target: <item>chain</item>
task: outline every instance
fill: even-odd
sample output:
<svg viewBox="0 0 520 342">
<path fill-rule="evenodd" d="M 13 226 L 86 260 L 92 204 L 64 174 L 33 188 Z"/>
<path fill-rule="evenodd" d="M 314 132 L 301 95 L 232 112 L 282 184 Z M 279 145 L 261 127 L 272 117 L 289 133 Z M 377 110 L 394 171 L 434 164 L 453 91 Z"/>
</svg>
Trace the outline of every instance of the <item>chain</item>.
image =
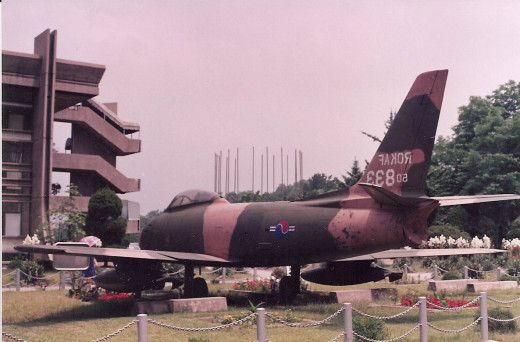
<svg viewBox="0 0 520 342">
<path fill-rule="evenodd" d="M 518 317 L 515 317 L 511 319 L 499 319 L 491 317 L 488 317 L 488 319 L 499 322 L 509 322 L 514 321 L 518 319 L 520 319 L 520 316 L 516 316 Z"/>
<path fill-rule="evenodd" d="M 271 314 L 266 312 L 265 315 L 272 319 L 276 322 L 290 327 L 300 328 L 304 328 L 317 326 L 325 323 L 331 320 L 337 316 L 346 309 L 343 307 L 330 316 L 320 321 L 314 323 L 306 324 L 302 324 L 290 323 L 283 320 Z"/>
<path fill-rule="evenodd" d="M 520 301 L 520 297 L 516 299 L 508 301 L 504 301 L 498 300 L 488 296 L 487 298 L 491 301 L 500 304 L 508 304 L 515 303 Z"/>
<path fill-rule="evenodd" d="M 430 323 L 427 323 L 429 327 L 440 332 L 447 333 L 453 333 L 453 334 L 462 332 L 469 329 L 470 328 L 478 323 L 482 318 L 483 317 L 479 317 L 479 318 L 467 326 L 463 328 L 456 330 L 447 330 L 439 328 L 435 326 Z"/>
<path fill-rule="evenodd" d="M 149 324 L 150 323 L 161 327 L 170 329 L 175 330 L 191 332 L 198 332 L 215 331 L 239 325 L 249 320 L 253 319 L 258 314 L 254 313 L 253 313 L 240 320 L 227 324 L 214 327 L 206 328 L 186 328 L 173 326 L 166 324 L 150 319 L 148 319 Z"/>
<path fill-rule="evenodd" d="M 335 342 L 339 340 L 339 339 L 345 335 L 345 332 L 340 333 L 337 337 L 336 337 L 330 341 L 328 342 Z"/>
<path fill-rule="evenodd" d="M 412 333 L 416 330 L 422 325 L 418 324 L 416 326 L 409 331 L 402 335 L 396 338 L 389 340 L 377 340 L 365 337 L 355 332 L 353 332 L 354 335 L 359 338 L 366 341 L 373 342 L 393 342 L 398 341 L 406 337 Z"/>
<path fill-rule="evenodd" d="M 211 274 L 216 273 L 222 270 L 222 267 L 219 268 L 212 271 L 206 272 L 202 272 L 202 274 Z"/>
<path fill-rule="evenodd" d="M 15 284 L 15 282 L 10 282 L 12 283 L 2 284 L 2 287 L 5 287 Z"/>
<path fill-rule="evenodd" d="M 406 310 L 398 314 L 391 316 L 373 316 L 362 312 L 354 308 L 352 308 L 353 311 L 363 316 L 375 319 L 382 320 L 386 320 L 395 318 L 400 317 L 406 314 L 411 311 L 419 305 L 419 303 L 418 302 Z"/>
<path fill-rule="evenodd" d="M 11 275 L 16 273 L 16 270 L 13 271 L 7 274 L 3 274 L 2 277 L 10 276 Z"/>
<path fill-rule="evenodd" d="M 520 275 L 512 275 L 506 272 L 505 271 L 505 275 L 517 278 L 520 278 Z"/>
<path fill-rule="evenodd" d="M 480 297 L 476 297 L 475 299 L 459 307 L 454 307 L 454 308 L 439 306 L 430 302 L 428 302 L 426 303 L 434 308 L 446 311 L 457 311 L 462 309 L 467 308 L 476 303 L 480 301 Z"/>
<path fill-rule="evenodd" d="M 107 340 L 123 332 L 139 321 L 137 320 L 133 320 L 128 324 L 124 326 L 120 329 L 110 334 L 98 339 L 91 341 L 92 342 L 98 342 Z"/>
<path fill-rule="evenodd" d="M 2 332 L 2 336 L 4 336 L 15 341 L 20 342 L 30 342 L 28 341 L 14 336 L 14 335 L 4 332 Z"/>
<path fill-rule="evenodd" d="M 473 271 L 479 273 L 496 273 L 496 270 L 482 271 L 474 269 L 468 267 L 468 270 Z"/>
<path fill-rule="evenodd" d="M 20 273 L 21 273 L 27 276 L 28 277 L 39 280 L 43 280 L 52 278 L 56 276 L 57 275 L 59 275 L 59 272 L 47 277 L 37 277 L 31 276 L 31 275 L 26 273 L 21 270 L 20 269 Z"/>
<path fill-rule="evenodd" d="M 448 272 L 449 272 L 449 271 L 442 268 L 438 266 L 437 265 L 437 269 L 441 271 L 442 272 L 446 272 L 444 273 Z"/>
</svg>

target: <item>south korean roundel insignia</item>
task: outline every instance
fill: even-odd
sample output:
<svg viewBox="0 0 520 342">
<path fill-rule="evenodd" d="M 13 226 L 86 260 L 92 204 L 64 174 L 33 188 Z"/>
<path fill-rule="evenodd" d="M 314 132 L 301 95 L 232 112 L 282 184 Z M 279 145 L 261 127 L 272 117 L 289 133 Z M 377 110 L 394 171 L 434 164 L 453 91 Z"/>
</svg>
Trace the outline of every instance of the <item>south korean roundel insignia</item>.
<svg viewBox="0 0 520 342">
<path fill-rule="evenodd" d="M 291 232 L 295 232 L 295 226 L 293 225 L 289 225 L 289 222 L 286 220 L 282 220 L 276 225 L 270 226 L 270 232 L 274 232 L 278 239 L 284 239 L 290 231 Z"/>
</svg>

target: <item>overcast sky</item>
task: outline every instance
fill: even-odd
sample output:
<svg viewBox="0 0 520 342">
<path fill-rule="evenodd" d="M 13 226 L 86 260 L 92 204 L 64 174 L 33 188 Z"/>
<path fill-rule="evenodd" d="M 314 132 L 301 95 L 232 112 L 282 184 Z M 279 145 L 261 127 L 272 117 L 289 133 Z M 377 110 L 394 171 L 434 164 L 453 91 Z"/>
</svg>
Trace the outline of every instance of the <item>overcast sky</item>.
<svg viewBox="0 0 520 342">
<path fill-rule="evenodd" d="M 365 131 L 381 136 L 390 111 L 398 109 L 416 76 L 426 70 L 450 69 L 437 135 L 451 135 L 458 116 L 458 107 L 467 104 L 470 96 L 484 96 L 511 79 L 520 82 L 520 19 L 520 1 L 263 1 L 69 0 L 3 0 L 2 5 L 2 49 L 32 54 L 35 37 L 47 28 L 58 31 L 58 58 L 106 65 L 97 101 L 119 103 L 119 117 L 141 125 L 142 153 L 118 159 L 118 169 L 128 177 L 141 179 L 141 192 L 122 196 L 140 202 L 142 215 L 154 209 L 164 209 L 176 193 L 191 188 L 214 189 L 214 152 L 230 150 L 233 164 L 237 147 L 240 152 L 240 190 L 252 189 L 252 147 L 255 146 L 255 192 L 260 186 L 260 156 L 268 146 L 271 165 L 273 151 L 276 159 L 276 183 L 280 183 L 280 149 L 289 154 L 289 180 L 294 181 L 294 149 L 303 151 L 305 179 L 318 172 L 338 177 L 350 170 L 353 160 L 369 160 L 378 146 L 360 132 Z M 58 149 L 63 150 L 63 142 L 57 141 Z"/>
</svg>

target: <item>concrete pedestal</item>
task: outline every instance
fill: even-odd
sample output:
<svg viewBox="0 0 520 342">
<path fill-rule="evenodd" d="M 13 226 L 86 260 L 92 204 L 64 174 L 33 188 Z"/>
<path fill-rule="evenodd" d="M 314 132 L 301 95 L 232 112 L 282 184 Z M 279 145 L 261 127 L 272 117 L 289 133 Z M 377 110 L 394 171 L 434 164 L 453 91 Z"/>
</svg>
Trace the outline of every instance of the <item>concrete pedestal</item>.
<svg viewBox="0 0 520 342">
<path fill-rule="evenodd" d="M 454 292 L 461 291 L 465 291 L 468 285 L 471 284 L 478 283 L 478 279 L 458 279 L 454 280 L 442 280 L 436 281 L 431 279 L 428 284 L 428 290 L 437 292 L 442 291 Z"/>
<path fill-rule="evenodd" d="M 473 293 L 485 292 L 491 290 L 507 290 L 511 289 L 515 290 L 518 289 L 518 285 L 516 281 L 497 281 L 493 282 L 480 282 L 467 285 L 468 292 L 475 292 Z"/>
<path fill-rule="evenodd" d="M 205 298 L 176 299 L 162 300 L 139 300 L 134 303 L 133 312 L 140 314 L 158 314 L 178 312 L 194 312 L 223 311 L 227 311 L 227 302 L 225 297 L 209 297 Z"/>
<path fill-rule="evenodd" d="M 331 302 L 336 303 L 343 303 L 350 302 L 348 303 L 357 302 L 368 301 L 372 301 L 384 298 L 388 298 L 391 294 L 392 289 L 388 288 L 382 288 L 378 289 L 354 290 L 334 291 L 330 292 L 330 296 Z"/>
</svg>

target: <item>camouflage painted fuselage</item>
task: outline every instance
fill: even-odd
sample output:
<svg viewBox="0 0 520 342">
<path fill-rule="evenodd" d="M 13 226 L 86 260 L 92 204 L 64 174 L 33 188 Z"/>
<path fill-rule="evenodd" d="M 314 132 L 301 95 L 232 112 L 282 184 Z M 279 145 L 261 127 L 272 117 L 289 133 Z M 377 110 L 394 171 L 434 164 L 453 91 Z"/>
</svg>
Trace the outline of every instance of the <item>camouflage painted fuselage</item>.
<svg viewBox="0 0 520 342">
<path fill-rule="evenodd" d="M 262 202 L 232 204 L 221 198 L 208 203 L 194 204 L 167 211 L 157 218 L 141 232 L 140 249 L 196 253 L 211 255 L 231 261 L 234 265 L 269 266 L 304 264 L 334 260 L 402 246 L 414 242 L 407 239 L 410 219 L 416 216 L 418 210 L 410 211 L 392 206 L 385 206 L 375 202 L 368 194 L 363 197 L 352 195 L 345 191 L 336 193 L 332 196 L 307 201 L 266 203 Z M 419 226 L 417 230 L 426 232 L 425 221 Z"/>
</svg>

